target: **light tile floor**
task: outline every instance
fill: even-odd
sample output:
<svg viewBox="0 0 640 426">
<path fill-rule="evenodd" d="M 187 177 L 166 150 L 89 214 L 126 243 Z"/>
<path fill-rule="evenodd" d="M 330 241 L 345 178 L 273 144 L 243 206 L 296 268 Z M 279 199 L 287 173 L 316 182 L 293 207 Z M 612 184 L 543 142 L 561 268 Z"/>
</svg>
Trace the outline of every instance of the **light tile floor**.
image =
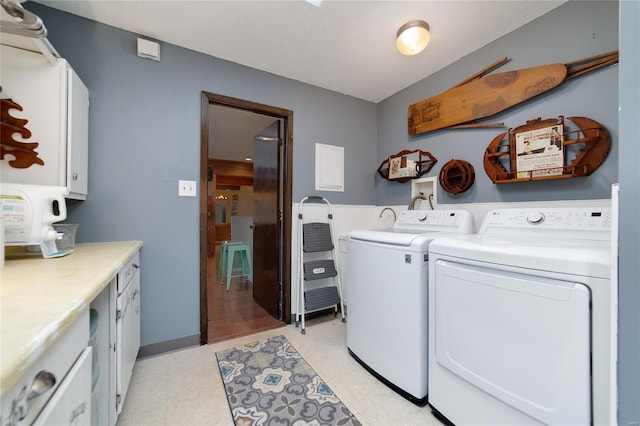
<svg viewBox="0 0 640 426">
<path fill-rule="evenodd" d="M 307 321 L 306 335 L 293 325 L 210 345 L 189 348 L 141 360 L 136 362 L 131 383 L 127 394 L 123 411 L 118 420 L 118 426 L 165 425 L 233 425 L 232 419 L 215 357 L 215 352 L 273 336 L 283 334 L 364 425 L 420 425 L 441 426 L 440 422 L 432 415 L 429 407 L 419 407 L 403 398 L 383 384 L 361 367 L 348 353 L 346 346 L 346 324 L 329 316 Z"/>
</svg>

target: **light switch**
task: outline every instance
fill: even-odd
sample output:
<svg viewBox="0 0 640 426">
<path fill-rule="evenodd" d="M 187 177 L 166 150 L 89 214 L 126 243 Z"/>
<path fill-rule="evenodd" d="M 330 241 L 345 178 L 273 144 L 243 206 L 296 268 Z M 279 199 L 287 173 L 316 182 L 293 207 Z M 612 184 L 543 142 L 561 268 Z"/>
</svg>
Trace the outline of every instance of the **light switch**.
<svg viewBox="0 0 640 426">
<path fill-rule="evenodd" d="M 196 195 L 196 181 L 180 180 L 179 181 L 179 196 L 184 196 L 195 197 Z"/>
</svg>

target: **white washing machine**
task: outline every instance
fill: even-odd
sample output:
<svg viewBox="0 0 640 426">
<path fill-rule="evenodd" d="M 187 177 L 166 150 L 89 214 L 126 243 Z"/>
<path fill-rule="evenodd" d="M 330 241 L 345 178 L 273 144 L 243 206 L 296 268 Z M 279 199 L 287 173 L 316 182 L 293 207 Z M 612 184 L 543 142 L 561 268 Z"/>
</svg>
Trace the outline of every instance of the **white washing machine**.
<svg viewBox="0 0 640 426">
<path fill-rule="evenodd" d="M 611 354 L 610 242 L 611 212 L 609 208 L 558 208 L 554 209 L 501 209 L 489 211 L 477 235 L 438 238 L 430 246 L 429 331 L 429 403 L 437 414 L 458 425 L 615 425 L 615 411 L 610 402 L 612 379 L 610 372 Z"/>
<path fill-rule="evenodd" d="M 474 232 L 473 218 L 469 212 L 460 210 L 409 210 L 401 212 L 393 227 L 386 230 L 354 230 L 349 235 L 347 278 L 349 299 L 347 329 L 347 343 L 350 354 L 378 378 L 405 397 L 417 404 L 425 404 L 427 394 L 427 324 L 428 245 L 435 237 L 447 232 Z"/>
</svg>

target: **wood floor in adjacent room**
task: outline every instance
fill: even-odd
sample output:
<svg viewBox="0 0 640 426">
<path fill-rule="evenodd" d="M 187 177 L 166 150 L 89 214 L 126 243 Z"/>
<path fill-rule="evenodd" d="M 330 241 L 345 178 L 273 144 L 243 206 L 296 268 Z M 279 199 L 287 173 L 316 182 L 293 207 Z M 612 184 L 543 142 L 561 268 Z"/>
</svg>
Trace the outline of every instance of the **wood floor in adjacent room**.
<svg viewBox="0 0 640 426">
<path fill-rule="evenodd" d="M 251 282 L 240 277 L 232 279 L 229 291 L 226 291 L 226 285 L 218 275 L 220 246 L 216 246 L 216 255 L 208 258 L 208 270 L 207 306 L 209 323 L 208 330 L 208 343 L 215 343 L 268 330 L 285 326 L 284 322 L 279 321 L 274 318 L 255 302 L 252 297 L 253 287 Z"/>
</svg>

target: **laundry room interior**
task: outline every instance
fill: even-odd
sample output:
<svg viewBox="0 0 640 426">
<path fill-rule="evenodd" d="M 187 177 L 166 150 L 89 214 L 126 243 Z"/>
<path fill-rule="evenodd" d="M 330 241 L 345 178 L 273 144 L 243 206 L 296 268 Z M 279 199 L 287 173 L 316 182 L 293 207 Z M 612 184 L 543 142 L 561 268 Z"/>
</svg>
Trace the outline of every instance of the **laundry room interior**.
<svg viewBox="0 0 640 426">
<path fill-rule="evenodd" d="M 318 0 L 173 2 L 2 0 L 1 39 L 2 150 L 0 184 L 2 223 L 0 424 L 53 424 L 70 416 L 82 424 L 253 424 L 282 421 L 328 424 L 634 425 L 640 423 L 640 224 L 640 143 L 640 2 L 622 0 L 393 2 Z M 282 356 L 255 375 L 280 374 L 272 394 L 248 378 L 256 356 Z M 427 41 L 420 52 L 403 53 L 399 44 L 404 27 L 420 30 Z M 285 356 L 288 350 L 312 373 L 304 392 Z M 48 385 L 26 397 L 23 386 Z M 318 418 L 304 417 L 308 406 L 317 407 Z M 340 414 L 324 419 L 322 407 Z M 275 394 L 280 408 L 267 407 Z"/>
</svg>

